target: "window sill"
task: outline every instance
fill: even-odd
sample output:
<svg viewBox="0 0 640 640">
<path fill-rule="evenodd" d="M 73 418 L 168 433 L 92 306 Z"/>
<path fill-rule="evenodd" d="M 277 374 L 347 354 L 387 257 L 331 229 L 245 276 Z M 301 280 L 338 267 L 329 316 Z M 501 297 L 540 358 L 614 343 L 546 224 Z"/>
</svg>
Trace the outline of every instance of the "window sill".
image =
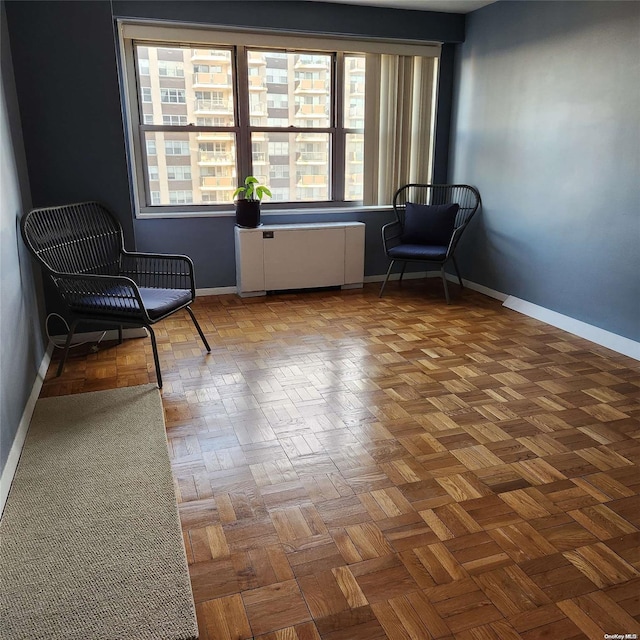
<svg viewBox="0 0 640 640">
<path fill-rule="evenodd" d="M 296 216 L 298 217 L 308 215 L 341 215 L 357 213 L 367 213 L 393 211 L 392 205 L 371 205 L 369 206 L 347 207 L 327 207 L 288 209 L 274 209 L 262 210 L 261 215 L 262 219 L 279 216 Z M 138 212 L 135 218 L 140 220 L 159 219 L 209 218 L 235 218 L 235 210 L 213 212 L 181 211 L 176 211 L 172 212 L 144 213 Z"/>
</svg>

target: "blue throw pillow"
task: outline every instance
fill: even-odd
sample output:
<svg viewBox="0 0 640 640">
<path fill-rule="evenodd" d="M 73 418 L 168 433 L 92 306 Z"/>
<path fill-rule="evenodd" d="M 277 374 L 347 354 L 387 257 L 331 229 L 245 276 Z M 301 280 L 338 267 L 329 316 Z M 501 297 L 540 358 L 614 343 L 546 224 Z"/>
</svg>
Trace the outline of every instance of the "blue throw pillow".
<svg viewBox="0 0 640 640">
<path fill-rule="evenodd" d="M 448 246 L 455 227 L 455 221 L 459 208 L 459 204 L 426 205 L 406 202 L 405 217 L 402 242 L 406 244 L 414 244 Z"/>
</svg>

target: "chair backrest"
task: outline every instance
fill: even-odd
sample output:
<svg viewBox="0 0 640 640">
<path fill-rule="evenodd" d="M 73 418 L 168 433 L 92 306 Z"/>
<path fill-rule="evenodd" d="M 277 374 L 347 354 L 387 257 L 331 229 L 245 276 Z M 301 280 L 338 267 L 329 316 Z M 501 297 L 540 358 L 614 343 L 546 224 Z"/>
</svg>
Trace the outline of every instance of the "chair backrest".
<svg viewBox="0 0 640 640">
<path fill-rule="evenodd" d="M 413 183 L 405 185 L 396 191 L 393 200 L 393 207 L 398 220 L 404 228 L 404 215 L 407 202 L 438 205 L 443 204 L 459 204 L 459 209 L 455 222 L 455 229 L 466 226 L 478 209 L 481 201 L 479 192 L 476 188 L 468 185 L 418 184 Z"/>
<path fill-rule="evenodd" d="M 32 253 L 48 271 L 61 273 L 114 275 L 118 274 L 120 257 L 123 246 L 123 235 L 120 223 L 104 206 L 96 202 L 86 202 L 61 206 L 35 209 L 24 215 L 21 221 L 21 232 L 26 245 Z"/>
</svg>

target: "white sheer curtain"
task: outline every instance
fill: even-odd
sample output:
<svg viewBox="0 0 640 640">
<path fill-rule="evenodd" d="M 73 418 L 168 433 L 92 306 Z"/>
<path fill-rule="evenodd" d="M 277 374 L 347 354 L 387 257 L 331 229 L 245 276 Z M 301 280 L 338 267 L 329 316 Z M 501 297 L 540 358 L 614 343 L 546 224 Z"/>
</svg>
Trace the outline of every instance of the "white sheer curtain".
<svg viewBox="0 0 640 640">
<path fill-rule="evenodd" d="M 365 104 L 364 167 L 364 205 L 391 204 L 393 195 L 399 187 L 410 182 L 430 182 L 432 170 L 432 160 L 435 89 L 437 58 L 401 55 L 369 54 L 366 61 L 367 70 Z"/>
</svg>

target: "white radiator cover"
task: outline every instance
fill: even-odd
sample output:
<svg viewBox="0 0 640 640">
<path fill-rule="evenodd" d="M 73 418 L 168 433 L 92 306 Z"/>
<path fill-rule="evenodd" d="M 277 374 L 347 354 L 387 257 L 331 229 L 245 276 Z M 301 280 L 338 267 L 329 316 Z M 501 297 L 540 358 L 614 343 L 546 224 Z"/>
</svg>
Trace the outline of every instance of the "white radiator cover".
<svg viewBox="0 0 640 640">
<path fill-rule="evenodd" d="M 323 223 L 275 225 L 264 225 L 254 229 L 235 227 L 236 276 L 238 293 L 242 296 L 263 295 L 268 291 L 336 286 L 347 288 L 362 286 L 364 275 L 365 224 L 357 222 Z"/>
</svg>

